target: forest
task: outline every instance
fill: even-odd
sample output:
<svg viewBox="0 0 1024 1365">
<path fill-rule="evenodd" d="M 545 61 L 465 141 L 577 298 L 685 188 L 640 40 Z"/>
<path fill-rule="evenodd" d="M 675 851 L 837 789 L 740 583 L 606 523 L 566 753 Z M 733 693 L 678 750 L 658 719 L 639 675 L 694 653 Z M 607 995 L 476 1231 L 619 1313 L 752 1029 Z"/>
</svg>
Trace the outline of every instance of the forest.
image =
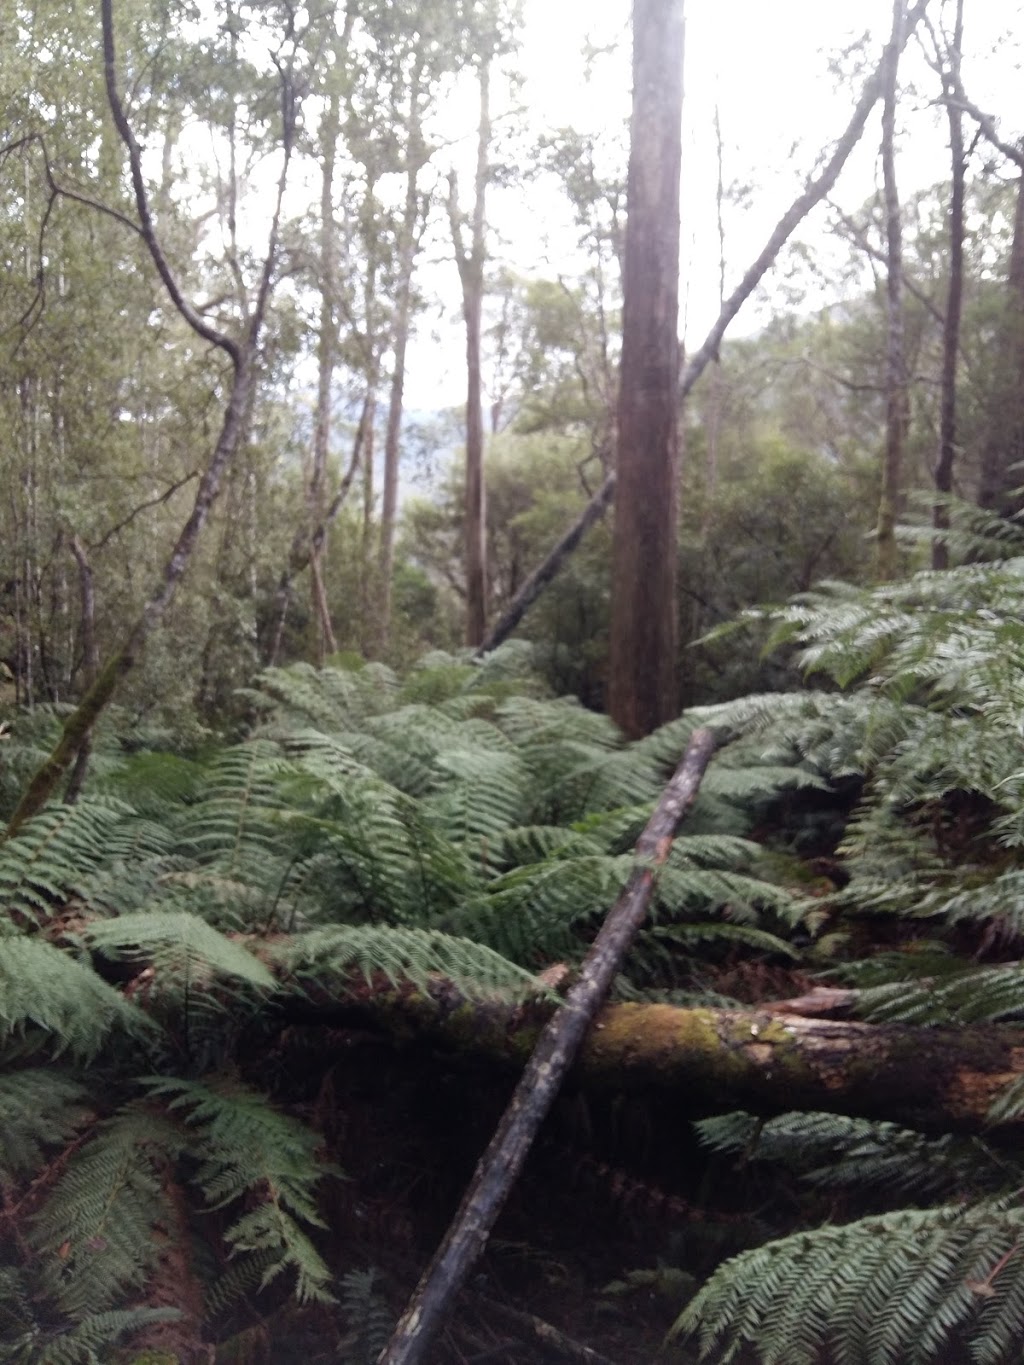
<svg viewBox="0 0 1024 1365">
<path fill-rule="evenodd" d="M 858 8 L 790 2 L 792 28 L 752 0 L 644 0 L 584 7 L 492 0 L 0 0 L 0 1361 L 18 1365 L 523 1365 L 1021 1365 L 1024 1336 L 1024 126 L 1018 108 L 1024 8 L 959 0 L 874 0 Z"/>
</svg>

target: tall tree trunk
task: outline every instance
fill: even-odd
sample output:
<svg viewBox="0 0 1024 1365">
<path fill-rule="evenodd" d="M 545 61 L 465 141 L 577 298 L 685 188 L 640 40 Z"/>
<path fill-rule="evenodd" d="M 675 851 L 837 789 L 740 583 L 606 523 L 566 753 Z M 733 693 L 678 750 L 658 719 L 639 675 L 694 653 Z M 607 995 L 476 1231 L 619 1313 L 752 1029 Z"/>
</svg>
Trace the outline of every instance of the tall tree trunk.
<svg viewBox="0 0 1024 1365">
<path fill-rule="evenodd" d="M 337 345 L 337 272 L 333 196 L 334 176 L 339 128 L 339 96 L 336 88 L 331 91 L 321 125 L 320 138 L 322 164 L 320 242 L 320 311 L 318 349 L 318 386 L 313 438 L 312 465 L 307 495 L 307 514 L 310 534 L 323 518 L 327 462 L 330 442 L 332 389 Z M 310 555 L 312 601 L 314 616 L 318 623 L 316 653 L 317 666 L 322 666 L 326 654 L 336 652 L 337 647 L 332 628 L 329 607 L 323 584 L 320 551 Z"/>
<path fill-rule="evenodd" d="M 1022 499 L 1014 494 L 1024 482 L 1024 471 L 1019 466 L 1024 457 L 1024 177 L 1023 173 L 1019 180 L 1006 297 L 993 351 L 994 379 L 988 402 L 988 426 L 983 443 L 978 501 L 980 506 L 1010 516 L 1020 508 Z"/>
<path fill-rule="evenodd" d="M 862 136 L 869 116 L 883 91 L 883 77 L 891 49 L 887 47 L 880 63 L 866 81 L 848 125 L 827 162 L 809 182 L 778 221 L 763 248 L 730 295 L 702 344 L 687 362 L 680 384 L 679 397 L 683 404 L 709 364 L 714 360 L 729 326 L 775 261 L 782 248 L 806 216 L 829 195 L 855 146 Z M 487 648 L 494 648 L 510 634 L 542 591 L 556 576 L 589 527 L 599 519 L 615 495 L 615 471 L 610 472 L 576 522 L 569 528 L 538 570 L 528 580 L 488 637 Z M 918 0 L 908 17 L 902 40 L 905 44 L 923 14 L 928 0 Z M 529 587 L 528 600 L 519 601 Z"/>
<path fill-rule="evenodd" d="M 462 290 L 466 340 L 467 382 L 465 480 L 466 644 L 478 647 L 485 637 L 487 606 L 486 541 L 486 515 L 484 465 L 484 428 L 482 404 L 481 355 L 485 255 L 485 203 L 489 174 L 489 152 L 492 133 L 490 114 L 490 61 L 483 59 L 479 73 L 480 105 L 474 199 L 469 246 L 465 244 L 455 175 L 451 176 L 448 208 L 456 259 Z"/>
<path fill-rule="evenodd" d="M 965 162 L 962 111 L 954 101 L 959 87 L 963 30 L 963 0 L 957 0 L 952 39 L 945 57 L 942 77 L 950 137 L 951 179 L 949 221 L 949 280 L 943 330 L 943 355 L 940 398 L 940 434 L 934 480 L 938 496 L 933 511 L 933 526 L 939 533 L 949 528 L 948 496 L 952 493 L 957 433 L 957 373 L 963 293 Z M 948 547 L 940 534 L 932 543 L 932 567 L 937 570 L 947 569 L 949 561 Z"/>
<path fill-rule="evenodd" d="M 384 450 L 379 556 L 378 645 L 382 654 L 386 651 L 390 638 L 394 549 L 399 481 L 400 441 L 402 424 L 406 355 L 411 322 L 412 282 L 419 243 L 422 208 L 418 185 L 424 154 L 421 126 L 421 85 L 424 59 L 419 53 L 410 82 L 409 128 L 407 141 L 406 191 L 399 246 L 399 265 L 393 339 L 393 362 Z"/>
<path fill-rule="evenodd" d="M 894 0 L 892 33 L 886 69 L 883 100 L 881 152 L 886 235 L 887 279 L 887 345 L 885 387 L 886 393 L 886 433 L 878 517 L 876 559 L 877 577 L 883 581 L 894 578 L 897 570 L 897 551 L 895 529 L 902 493 L 904 449 L 908 424 L 908 390 L 905 358 L 902 283 L 902 222 L 895 170 L 895 125 L 899 59 L 906 22 L 906 0 Z"/>
<path fill-rule="evenodd" d="M 676 603 L 679 368 L 678 314 L 681 124 L 683 89 L 683 0 L 633 0 L 633 94 L 623 284 L 623 335 L 618 414 L 618 448 L 608 700 L 609 713 L 629 737 L 645 735 L 676 714 L 677 607 Z"/>
</svg>

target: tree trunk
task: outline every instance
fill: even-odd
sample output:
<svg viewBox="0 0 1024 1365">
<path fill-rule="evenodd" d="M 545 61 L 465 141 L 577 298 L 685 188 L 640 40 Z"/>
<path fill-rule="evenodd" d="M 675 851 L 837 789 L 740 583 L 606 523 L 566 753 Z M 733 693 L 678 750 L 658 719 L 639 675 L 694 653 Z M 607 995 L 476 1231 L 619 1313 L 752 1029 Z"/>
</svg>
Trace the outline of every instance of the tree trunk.
<svg viewBox="0 0 1024 1365">
<path fill-rule="evenodd" d="M 980 506 L 1008 516 L 1020 509 L 1023 500 L 1014 494 L 1024 482 L 1024 471 L 1019 466 L 1024 457 L 1024 177 L 1019 178 L 1006 298 L 992 353 L 994 372 L 993 383 L 988 402 L 988 426 L 983 445 L 978 501 Z"/>
<path fill-rule="evenodd" d="M 880 63 L 865 83 L 850 121 L 828 161 L 780 218 L 764 247 L 727 300 L 704 341 L 685 366 L 680 384 L 679 399 L 682 404 L 716 356 L 729 326 L 754 290 L 773 265 L 780 251 L 806 216 L 830 193 L 850 155 L 862 136 L 869 116 L 880 96 L 889 50 L 888 46 Z M 491 649 L 507 636 L 547 585 L 554 578 L 571 551 L 578 545 L 586 530 L 598 520 L 614 495 L 614 475 L 611 484 L 606 480 L 594 495 L 590 503 L 545 561 L 538 589 L 520 610 L 516 599 L 491 632 Z M 918 0 L 908 17 L 902 41 L 907 40 L 920 20 L 928 0 Z M 515 620 L 506 624 L 515 611 Z"/>
<path fill-rule="evenodd" d="M 895 128 L 899 58 L 904 42 L 905 0 L 894 0 L 892 35 L 888 52 L 883 100 L 881 153 L 886 234 L 887 346 L 885 379 L 886 401 L 886 430 L 877 531 L 876 562 L 877 576 L 882 582 L 895 578 L 898 566 L 895 528 L 902 495 L 904 449 L 908 424 L 908 392 L 904 345 L 904 327 L 902 285 L 902 222 L 895 170 Z"/>
<path fill-rule="evenodd" d="M 273 619 L 274 623 L 265 657 L 268 665 L 275 666 L 279 661 L 292 585 L 295 578 L 308 567 L 315 552 L 319 556 L 326 541 L 327 531 L 343 507 L 360 466 L 364 444 L 372 424 L 375 402 L 374 395 L 368 390 L 364 398 L 360 417 L 356 430 L 349 464 L 325 513 L 308 538 L 304 526 L 296 531 L 290 549 L 288 563 L 281 575 L 275 595 Z"/>
<path fill-rule="evenodd" d="M 612 472 L 605 479 L 580 516 L 555 546 L 544 561 L 524 581 L 501 617 L 477 648 L 477 657 L 495 649 L 509 637 L 535 601 L 558 573 L 564 561 L 571 555 L 588 531 L 604 514 L 614 495 L 616 476 Z"/>
<path fill-rule="evenodd" d="M 492 133 L 490 115 L 490 62 L 484 59 L 479 70 L 480 104 L 474 201 L 469 247 L 465 245 L 455 176 L 450 177 L 449 216 L 462 292 L 466 339 L 467 383 L 465 481 L 466 644 L 478 647 L 485 637 L 487 606 L 486 541 L 486 513 L 484 467 L 484 433 L 481 368 L 482 318 L 484 284 L 486 191 L 490 174 L 489 153 Z"/>
<path fill-rule="evenodd" d="M 411 323 L 412 283 L 420 236 L 420 224 L 423 216 L 418 181 L 424 155 L 421 127 L 420 88 L 423 70 L 422 54 L 418 54 L 410 84 L 409 128 L 406 152 L 406 193 L 399 245 L 399 266 L 393 340 L 393 364 L 385 438 L 379 556 L 379 598 L 378 617 L 379 649 L 382 654 L 387 650 L 391 625 L 394 548 L 399 484 L 400 442 L 403 408 L 406 355 Z"/>
<path fill-rule="evenodd" d="M 323 520 L 327 462 L 330 442 L 332 389 L 337 345 L 337 275 L 333 197 L 334 175 L 339 127 L 339 94 L 333 89 L 321 125 L 320 139 L 322 162 L 319 283 L 320 287 L 320 314 L 318 348 L 318 386 L 313 438 L 312 466 L 307 494 L 308 533 Z M 317 625 L 316 665 L 322 666 L 325 655 L 337 650 L 321 570 L 321 553 L 317 551 L 310 554 L 312 606 Z"/>
<path fill-rule="evenodd" d="M 79 576 L 83 669 L 86 688 L 91 687 L 99 671 L 100 663 L 95 627 L 95 593 L 93 572 L 86 550 L 76 533 L 71 535 L 70 547 L 78 569 Z M 66 804 L 75 804 L 82 790 L 88 771 L 91 748 L 91 738 L 87 737 L 78 752 L 64 799 Z"/>
<path fill-rule="evenodd" d="M 579 979 L 569 992 L 564 1003 L 545 1028 L 447 1234 L 378 1361 L 378 1365 L 414 1365 L 427 1359 L 432 1343 L 454 1299 L 480 1254 L 541 1126 L 646 915 L 659 868 L 669 856 L 676 831 L 695 800 L 715 746 L 711 730 L 700 729 L 692 734 L 685 754 L 636 846 L 637 863 L 621 895 L 608 915 L 583 964 Z"/>
<path fill-rule="evenodd" d="M 645 735 L 677 714 L 677 606 L 676 602 L 679 367 L 678 315 L 681 125 L 683 89 L 683 0 L 633 0 L 633 96 L 623 283 L 623 335 L 618 412 L 618 445 L 608 697 L 608 713 L 629 737 Z"/>
<path fill-rule="evenodd" d="M 948 497 L 952 494 L 957 432 L 957 373 L 963 291 L 965 171 L 962 110 L 953 102 L 959 85 L 963 29 L 963 0 L 957 0 L 952 41 L 946 56 L 943 83 L 950 137 L 951 179 L 949 221 L 949 280 L 943 330 L 943 357 L 941 377 L 939 446 L 934 479 L 937 498 L 933 511 L 933 527 L 940 533 L 949 527 Z M 947 569 L 949 561 L 948 547 L 940 534 L 932 543 L 932 569 Z"/>
</svg>

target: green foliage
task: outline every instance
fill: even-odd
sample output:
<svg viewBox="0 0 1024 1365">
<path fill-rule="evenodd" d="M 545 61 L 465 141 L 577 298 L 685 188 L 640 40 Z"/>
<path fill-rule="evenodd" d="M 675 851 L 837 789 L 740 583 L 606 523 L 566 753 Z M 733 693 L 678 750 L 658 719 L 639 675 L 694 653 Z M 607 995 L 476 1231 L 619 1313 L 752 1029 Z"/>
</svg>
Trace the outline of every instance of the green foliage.
<svg viewBox="0 0 1024 1365">
<path fill-rule="evenodd" d="M 728 1364 L 751 1345 L 764 1365 L 816 1365 L 827 1356 L 839 1365 L 918 1365 L 950 1359 L 950 1350 L 968 1334 L 972 1360 L 980 1365 L 999 1365 L 1017 1358 L 1021 1317 L 1024 1312 L 1024 1211 L 988 1201 L 974 1206 L 896 1212 L 839 1227 L 827 1227 L 755 1248 L 724 1264 L 694 1298 L 676 1324 L 676 1333 L 698 1333 L 702 1359 Z"/>
<path fill-rule="evenodd" d="M 791 649 L 819 689 L 749 698 L 708 709 L 702 717 L 735 738 L 732 752 L 772 763 L 804 763 L 827 782 L 854 784 L 860 795 L 839 847 L 846 883 L 820 918 L 841 957 L 833 970 L 857 987 L 859 1007 L 873 1018 L 905 1022 L 1019 1020 L 1024 1006 L 1019 906 L 1022 791 L 1019 749 L 1024 600 L 1020 530 L 954 506 L 949 544 L 971 555 L 972 563 L 866 591 L 835 582 L 756 616 L 771 627 L 770 643 Z M 801 1231 L 745 1253 L 720 1266 L 683 1314 L 677 1329 L 698 1334 L 703 1360 L 817 1365 L 826 1358 L 847 1365 L 966 1360 L 992 1365 L 1017 1359 L 1024 1311 L 1019 1166 L 1014 1152 L 950 1134 L 926 1136 L 897 1126 L 832 1115 L 790 1114 L 766 1121 L 736 1113 L 701 1122 L 701 1139 L 750 1168 L 775 1163 L 814 1191 L 892 1206 L 914 1199 L 957 1201 L 935 1209 L 898 1209 L 845 1225 Z M 858 960 L 854 955 L 858 921 L 881 914 L 896 930 L 890 947 Z M 1022 1087 L 1018 1082 L 1006 1089 L 990 1110 L 994 1124 L 1020 1120 Z M 964 939 L 979 944 L 975 960 L 963 959 Z"/>
<path fill-rule="evenodd" d="M 330 1168 L 318 1160 L 319 1137 L 294 1119 L 272 1109 L 264 1096 L 230 1080 L 214 1085 L 169 1078 L 146 1081 L 149 1094 L 166 1100 L 169 1112 L 185 1110 L 193 1155 L 201 1161 L 195 1179 L 211 1209 L 237 1203 L 249 1195 L 248 1206 L 226 1230 L 225 1239 L 233 1254 L 257 1254 L 265 1264 L 260 1283 L 262 1288 L 286 1269 L 294 1273 L 298 1300 L 330 1301 L 328 1269 L 300 1224 L 325 1227 L 316 1210 L 315 1185 Z"/>
<path fill-rule="evenodd" d="M 0 848 L 0 876 L 9 913 L 0 943 L 0 1043 L 8 1043 L 11 1068 L 0 1080 L 0 1115 L 6 1146 L 0 1178 L 19 1189 L 46 1172 L 26 1235 L 35 1254 L 25 1289 L 64 1333 L 52 1343 L 69 1360 L 147 1319 L 109 1316 L 161 1307 L 160 1280 L 184 1263 L 201 1284 L 210 1314 L 223 1319 L 239 1297 L 286 1285 L 300 1301 L 343 1301 L 350 1359 L 372 1358 L 389 1315 L 370 1277 L 336 1282 L 322 1251 L 321 1185 L 333 1173 L 317 1132 L 233 1072 L 240 1045 L 274 1039 L 276 1001 L 356 998 L 386 980 L 402 991 L 451 981 L 468 998 L 536 999 L 546 991 L 534 972 L 554 960 L 579 961 L 633 866 L 632 847 L 693 728 L 685 719 L 632 746 L 603 718 L 572 701 L 547 699 L 529 646 L 515 641 L 479 664 L 437 653 L 402 681 L 383 666 L 272 669 L 246 699 L 256 722 L 250 738 L 192 756 L 103 749 L 94 784 L 75 806 L 49 809 Z M 710 954 L 791 954 L 779 931 L 800 914 L 790 895 L 762 876 L 758 845 L 712 826 L 745 830 L 754 800 L 813 778 L 804 768 L 725 761 L 659 879 L 653 917 L 620 984 L 626 995 L 667 983 L 701 989 L 699 963 Z M 69 1056 L 73 1068 L 43 1076 L 32 1053 Z"/>
</svg>

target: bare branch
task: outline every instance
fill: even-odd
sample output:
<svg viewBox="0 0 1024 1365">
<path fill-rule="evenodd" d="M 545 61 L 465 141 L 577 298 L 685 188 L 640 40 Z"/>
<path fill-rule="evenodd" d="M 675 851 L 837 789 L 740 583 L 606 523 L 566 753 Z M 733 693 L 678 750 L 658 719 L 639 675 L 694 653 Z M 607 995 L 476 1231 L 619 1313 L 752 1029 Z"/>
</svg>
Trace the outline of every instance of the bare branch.
<svg viewBox="0 0 1024 1365">
<path fill-rule="evenodd" d="M 716 358 L 726 330 L 747 299 L 773 264 L 782 248 L 809 212 L 829 194 L 846 162 L 863 133 L 868 117 L 883 92 L 884 75 L 891 57 L 894 38 L 887 46 L 878 65 L 866 82 L 847 128 L 839 140 L 831 157 L 822 169 L 808 184 L 779 221 L 765 246 L 728 299 L 706 339 L 685 368 L 680 387 L 681 398 L 685 399 L 711 360 Z M 898 42 L 901 50 L 924 13 L 928 0 L 919 0 L 907 16 L 903 32 Z"/>
<path fill-rule="evenodd" d="M 187 475 L 171 484 L 164 492 L 138 505 L 121 521 L 111 528 L 97 541 L 90 544 L 89 548 L 94 551 L 103 549 L 117 535 L 126 528 L 141 514 L 152 507 L 164 504 L 180 489 L 199 476 L 199 470 L 192 470 Z"/>
<path fill-rule="evenodd" d="M 184 295 L 157 236 L 142 168 L 141 149 L 127 118 L 117 85 L 115 43 L 112 6 L 113 0 L 101 0 L 105 84 L 115 126 L 128 152 L 131 174 L 140 221 L 140 230 L 159 274 L 176 309 L 192 329 L 201 337 L 228 354 L 235 368 L 239 368 L 242 358 L 238 342 L 212 325 L 198 313 Z"/>
</svg>

